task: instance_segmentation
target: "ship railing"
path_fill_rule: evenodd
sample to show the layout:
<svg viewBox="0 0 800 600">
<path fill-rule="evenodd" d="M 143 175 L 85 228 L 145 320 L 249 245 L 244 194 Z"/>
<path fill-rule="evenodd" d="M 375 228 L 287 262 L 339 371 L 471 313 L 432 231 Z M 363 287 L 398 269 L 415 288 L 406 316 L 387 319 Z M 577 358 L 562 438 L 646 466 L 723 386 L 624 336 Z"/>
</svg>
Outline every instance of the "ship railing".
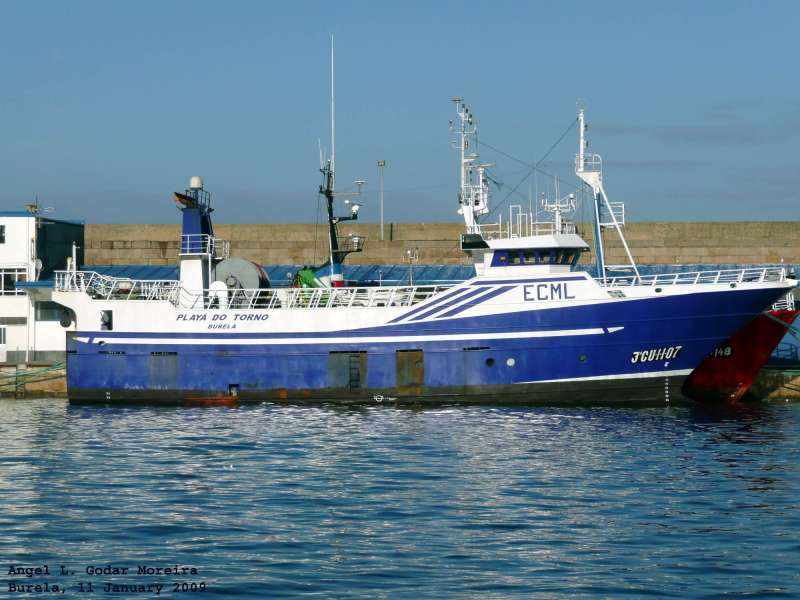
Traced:
<svg viewBox="0 0 800 600">
<path fill-rule="evenodd" d="M 181 236 L 180 256 L 205 255 L 226 259 L 229 257 L 230 249 L 230 242 L 205 234 L 185 234 Z"/>
<path fill-rule="evenodd" d="M 772 305 L 772 310 L 795 310 L 795 301 L 793 293 L 791 291 Z"/>
<path fill-rule="evenodd" d="M 494 239 L 498 239 L 504 237 L 503 234 L 502 223 L 481 223 L 479 231 L 483 238 L 489 240 Z"/>
<path fill-rule="evenodd" d="M 532 219 L 533 215 L 522 213 L 516 219 L 506 223 L 500 221 L 493 223 L 484 223 L 480 224 L 479 232 L 485 240 L 492 240 L 509 239 L 523 237 L 563 234 L 576 234 L 576 226 L 574 222 L 565 219 L 561 225 L 561 231 L 557 230 L 555 222 L 549 221 L 538 221 Z"/>
<path fill-rule="evenodd" d="M 788 343 L 780 343 L 775 349 L 772 356 L 778 359 L 786 361 L 797 362 L 800 360 L 800 348 L 794 344 Z"/>
<path fill-rule="evenodd" d="M 581 164 L 581 156 L 576 154 L 575 160 L 576 170 L 579 172 L 602 172 L 602 159 L 600 155 L 596 154 L 583 154 L 583 161 Z"/>
<path fill-rule="evenodd" d="M 113 277 L 89 271 L 56 271 L 54 290 L 64 292 L 78 292 L 88 294 L 92 299 L 120 300 L 168 301 L 183 309 L 269 309 L 290 308 L 301 309 L 355 307 L 375 308 L 380 307 L 406 307 L 419 303 L 453 287 L 456 283 L 411 286 L 331 288 L 286 288 L 207 290 L 200 292 L 183 289 L 178 280 L 137 280 Z"/>
<path fill-rule="evenodd" d="M 424 286 L 349 288 L 283 288 L 249 289 L 207 290 L 201 293 L 181 289 L 177 298 L 176 305 L 185 310 L 234 309 L 316 309 L 408 307 L 428 299 L 452 287 L 452 285 L 428 285 Z"/>
<path fill-rule="evenodd" d="M 624 202 L 610 202 L 611 214 L 608 213 L 608 209 L 603 204 L 603 211 L 601 214 L 601 227 L 614 227 L 618 225 L 623 226 L 625 225 L 625 213 Z"/>
<path fill-rule="evenodd" d="M 619 287 L 646 286 L 715 284 L 724 283 L 766 282 L 781 282 L 786 280 L 786 269 L 782 267 L 768 267 L 764 268 L 749 268 L 708 271 L 666 273 L 660 274 L 639 276 L 629 275 L 606 278 L 605 284 L 601 279 L 597 279 L 600 284 L 611 288 Z"/>
<path fill-rule="evenodd" d="M 365 244 L 367 240 L 367 236 L 363 235 L 352 234 L 338 239 L 338 248 L 339 252 L 350 253 L 363 251 Z"/>
<path fill-rule="evenodd" d="M 126 278 L 119 278 L 86 271 L 56 271 L 54 290 L 65 292 L 82 292 L 95 299 L 112 300 L 128 300 L 165 301 L 176 302 L 181 283 L 176 280 L 137 280 Z"/>
</svg>

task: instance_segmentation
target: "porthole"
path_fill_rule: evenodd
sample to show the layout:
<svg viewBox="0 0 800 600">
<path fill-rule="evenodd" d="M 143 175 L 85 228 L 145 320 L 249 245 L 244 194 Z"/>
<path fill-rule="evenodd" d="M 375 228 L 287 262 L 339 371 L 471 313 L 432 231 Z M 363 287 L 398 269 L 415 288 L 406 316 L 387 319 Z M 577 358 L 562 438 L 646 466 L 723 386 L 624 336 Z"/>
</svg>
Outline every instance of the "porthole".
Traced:
<svg viewBox="0 0 800 600">
<path fill-rule="evenodd" d="M 588 358 L 587 354 L 583 353 L 582 352 L 579 356 L 579 360 L 581 363 L 585 363 L 588 359 Z"/>
<path fill-rule="evenodd" d="M 514 367 L 515 365 L 515 360 L 513 357 L 509 357 L 506 361 L 507 366 L 510 367 Z"/>
<path fill-rule="evenodd" d="M 485 362 L 486 366 L 491 367 L 494 365 L 495 361 L 494 359 L 490 357 L 491 358 L 487 358 Z"/>
<path fill-rule="evenodd" d="M 655 293 L 660 293 L 662 292 L 662 288 L 658 287 L 656 288 L 655 289 Z"/>
</svg>

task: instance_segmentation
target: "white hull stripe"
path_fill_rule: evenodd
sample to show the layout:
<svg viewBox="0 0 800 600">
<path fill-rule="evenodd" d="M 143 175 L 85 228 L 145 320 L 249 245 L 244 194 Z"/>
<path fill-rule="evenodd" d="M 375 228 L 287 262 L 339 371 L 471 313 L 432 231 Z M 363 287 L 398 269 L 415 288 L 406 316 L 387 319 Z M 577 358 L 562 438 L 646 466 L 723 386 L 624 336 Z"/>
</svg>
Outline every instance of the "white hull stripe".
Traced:
<svg viewBox="0 0 800 600">
<path fill-rule="evenodd" d="M 146 337 L 126 338 L 76 337 L 75 340 L 81 343 L 123 344 L 142 345 L 287 345 L 379 343 L 486 340 L 540 338 L 575 336 L 598 335 L 620 331 L 624 327 L 611 327 L 609 328 L 599 328 L 541 331 L 530 331 L 499 333 L 464 334 L 419 335 L 385 337 L 381 336 L 362 336 L 331 338 L 326 337 L 318 338 L 180 338 Z"/>
<path fill-rule="evenodd" d="M 640 373 L 630 373 L 614 375 L 610 375 L 582 377 L 559 379 L 518 382 L 524 384 L 547 383 L 570 382 L 578 381 L 609 380 L 621 380 L 647 378 L 653 378 L 689 375 L 693 369 L 681 369 L 679 370 L 660 371 Z"/>
</svg>

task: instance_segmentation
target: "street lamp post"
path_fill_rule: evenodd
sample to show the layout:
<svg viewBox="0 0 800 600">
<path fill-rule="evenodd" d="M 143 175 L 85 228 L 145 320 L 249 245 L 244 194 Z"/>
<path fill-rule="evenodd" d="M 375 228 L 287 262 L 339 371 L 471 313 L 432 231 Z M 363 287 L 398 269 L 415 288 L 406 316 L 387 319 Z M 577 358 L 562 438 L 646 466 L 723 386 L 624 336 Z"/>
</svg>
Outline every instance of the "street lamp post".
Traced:
<svg viewBox="0 0 800 600">
<path fill-rule="evenodd" d="M 413 249 L 407 249 L 405 252 L 404 259 L 409 265 L 409 286 L 413 286 L 413 264 L 419 260 L 419 251 L 418 247 Z"/>
<path fill-rule="evenodd" d="M 383 182 L 384 168 L 386 164 L 386 160 L 378 160 L 377 164 L 379 169 L 379 179 L 380 201 L 380 240 L 384 242 L 384 187 Z"/>
</svg>

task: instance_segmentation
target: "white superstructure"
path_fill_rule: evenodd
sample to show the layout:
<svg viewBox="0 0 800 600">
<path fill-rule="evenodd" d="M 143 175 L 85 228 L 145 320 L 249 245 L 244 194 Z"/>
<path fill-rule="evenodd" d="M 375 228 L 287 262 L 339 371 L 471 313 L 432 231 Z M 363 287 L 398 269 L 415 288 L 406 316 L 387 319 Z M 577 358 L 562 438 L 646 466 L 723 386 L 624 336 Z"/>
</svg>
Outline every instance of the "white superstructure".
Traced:
<svg viewBox="0 0 800 600">
<path fill-rule="evenodd" d="M 64 268 L 74 251 L 76 258 L 82 256 L 83 236 L 83 224 L 57 220 L 40 216 L 38 205 L 29 205 L 26 211 L 0 212 L 0 362 L 13 364 L 43 361 L 51 362 L 63 360 L 65 349 L 65 331 L 75 325 L 64 326 L 66 309 L 52 302 L 52 282 L 45 281 L 56 268 Z"/>
</svg>

